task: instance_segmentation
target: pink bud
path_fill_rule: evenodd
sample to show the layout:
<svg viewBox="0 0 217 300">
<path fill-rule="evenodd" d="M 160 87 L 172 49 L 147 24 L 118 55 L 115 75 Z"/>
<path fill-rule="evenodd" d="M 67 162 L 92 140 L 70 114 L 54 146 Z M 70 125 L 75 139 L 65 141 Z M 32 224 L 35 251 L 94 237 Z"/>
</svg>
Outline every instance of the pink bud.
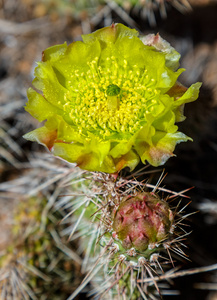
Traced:
<svg viewBox="0 0 217 300">
<path fill-rule="evenodd" d="M 146 250 L 149 246 L 151 244 L 157 243 L 166 238 L 168 234 L 172 224 L 173 219 L 171 216 L 172 214 L 167 203 L 156 195 L 153 193 L 145 192 L 131 197 L 127 196 L 122 202 L 116 212 L 114 217 L 113 228 L 125 249 L 129 249 L 133 247 L 138 251 L 142 251 Z"/>
</svg>

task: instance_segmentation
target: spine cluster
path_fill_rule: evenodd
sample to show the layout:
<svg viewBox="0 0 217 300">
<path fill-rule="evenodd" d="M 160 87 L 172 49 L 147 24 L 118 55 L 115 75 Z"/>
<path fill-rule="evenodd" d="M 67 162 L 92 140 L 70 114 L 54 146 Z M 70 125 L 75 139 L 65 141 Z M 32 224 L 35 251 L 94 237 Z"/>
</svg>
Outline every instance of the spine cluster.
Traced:
<svg viewBox="0 0 217 300">
<path fill-rule="evenodd" d="M 90 182 L 85 187 L 92 191 L 88 206 L 82 206 L 78 209 L 78 213 L 85 211 L 77 229 L 81 236 L 81 246 L 85 254 L 85 271 L 89 270 L 81 288 L 82 288 L 91 281 L 94 288 L 91 294 L 97 299 L 132 299 L 158 299 L 161 294 L 160 287 L 154 277 L 162 275 L 168 270 L 168 266 L 173 268 L 174 264 L 173 258 L 174 256 L 176 261 L 178 257 L 182 257 L 187 258 L 182 249 L 184 245 L 183 240 L 188 233 L 179 225 L 185 217 L 183 209 L 176 206 L 173 210 L 170 206 L 170 202 L 176 195 L 170 194 L 164 199 L 159 196 L 158 186 L 153 186 L 150 191 L 150 186 L 139 182 L 103 173 L 93 173 Z M 79 289 L 68 299 L 73 299 L 80 290 Z"/>
</svg>

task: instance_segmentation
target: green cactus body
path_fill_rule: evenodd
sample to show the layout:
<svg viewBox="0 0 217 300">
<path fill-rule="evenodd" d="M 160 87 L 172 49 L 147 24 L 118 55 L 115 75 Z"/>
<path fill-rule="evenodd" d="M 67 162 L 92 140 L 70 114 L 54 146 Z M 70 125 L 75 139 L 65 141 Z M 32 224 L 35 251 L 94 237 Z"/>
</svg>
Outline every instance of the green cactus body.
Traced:
<svg viewBox="0 0 217 300">
<path fill-rule="evenodd" d="M 81 236 L 80 245 L 84 256 L 83 271 L 89 274 L 83 284 L 90 282 L 94 288 L 89 295 L 97 297 L 100 296 L 100 299 L 116 299 L 118 292 L 121 296 L 118 299 L 144 299 L 142 293 L 148 298 L 159 292 L 158 286 L 152 281 L 152 277 L 163 274 L 167 268 L 173 266 L 172 255 L 173 251 L 179 251 L 183 245 L 182 238 L 187 233 L 182 234 L 176 228 L 182 216 L 170 208 L 169 203 L 165 200 L 157 193 L 148 190 L 145 183 L 143 188 L 138 191 L 138 182 L 132 183 L 128 180 L 114 175 L 102 173 L 87 174 L 87 180 L 83 181 L 81 186 L 84 197 L 89 194 L 90 202 L 79 206 L 75 214 L 74 222 L 77 224 L 77 220 L 83 213 L 83 217 L 76 229 L 77 234 Z M 75 197 L 73 201 L 76 208 L 81 199 Z M 140 283 L 143 279 L 151 279 L 148 282 Z M 74 299 L 76 292 L 69 299 Z M 184 252 L 180 250 L 181 255 L 185 256 Z"/>
<path fill-rule="evenodd" d="M 16 300 L 30 299 L 35 300 L 52 299 L 65 300 L 74 290 L 72 282 L 75 280 L 75 262 L 61 250 L 59 248 L 51 233 L 58 235 L 56 225 L 59 220 L 60 215 L 57 211 L 53 214 L 49 213 L 46 218 L 42 221 L 42 211 L 46 208 L 47 202 L 45 198 L 33 197 L 21 202 L 18 206 L 14 216 L 14 225 L 12 229 L 13 237 L 11 243 L 0 258 L 0 292 L 0 300 L 15 299 L 12 295 L 16 295 Z M 11 278 L 14 278 L 15 284 L 11 284 Z M 61 243 L 63 248 L 67 247 Z"/>
</svg>

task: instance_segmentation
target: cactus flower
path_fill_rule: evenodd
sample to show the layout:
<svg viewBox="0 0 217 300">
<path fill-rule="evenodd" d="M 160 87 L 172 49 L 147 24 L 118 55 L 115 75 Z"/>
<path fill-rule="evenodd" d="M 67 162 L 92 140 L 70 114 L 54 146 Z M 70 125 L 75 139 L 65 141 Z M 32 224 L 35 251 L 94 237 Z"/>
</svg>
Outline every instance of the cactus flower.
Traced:
<svg viewBox="0 0 217 300">
<path fill-rule="evenodd" d="M 42 62 L 38 62 L 35 72 L 35 78 L 32 85 L 37 89 L 29 88 L 28 93 L 28 102 L 25 108 L 30 114 L 41 122 L 46 121 L 44 126 L 24 135 L 26 139 L 45 145 L 54 155 L 62 158 L 67 161 L 75 163 L 82 169 L 112 173 L 118 172 L 125 167 L 129 167 L 132 171 L 141 160 L 144 164 L 148 162 L 155 167 L 164 164 L 173 154 L 176 144 L 191 139 L 179 131 L 176 122 L 184 121 L 183 110 L 184 104 L 197 99 L 200 83 L 193 84 L 188 90 L 176 81 L 184 69 L 178 69 L 178 62 L 180 55 L 166 42 L 158 36 L 149 35 L 141 38 L 135 29 L 130 29 L 121 24 L 114 24 L 82 37 L 84 41 L 77 41 L 67 46 L 66 43 L 48 48 L 43 53 Z"/>
<path fill-rule="evenodd" d="M 151 249 L 156 246 L 157 243 L 163 241 L 167 237 L 173 221 L 173 216 L 172 212 L 169 208 L 168 204 L 153 193 L 145 192 L 131 197 L 127 196 L 121 203 L 114 217 L 113 226 L 114 231 L 118 238 L 122 242 L 122 246 L 126 249 L 134 248 L 139 251 L 144 252 L 147 248 Z"/>
</svg>

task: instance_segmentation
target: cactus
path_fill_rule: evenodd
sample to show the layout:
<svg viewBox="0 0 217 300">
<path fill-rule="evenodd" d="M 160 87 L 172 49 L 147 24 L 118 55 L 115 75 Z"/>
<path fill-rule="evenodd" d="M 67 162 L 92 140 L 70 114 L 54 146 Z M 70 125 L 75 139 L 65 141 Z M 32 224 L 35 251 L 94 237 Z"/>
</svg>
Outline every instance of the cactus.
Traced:
<svg viewBox="0 0 217 300">
<path fill-rule="evenodd" d="M 1 254 L 0 261 L 0 299 L 3 300 L 17 299 L 15 300 L 32 299 L 60 299 L 65 300 L 75 288 L 76 280 L 75 282 L 76 267 L 75 262 L 62 251 L 60 249 L 66 247 L 57 236 L 56 225 L 61 218 L 58 212 L 48 214 L 46 218 L 42 219 L 41 213 L 46 207 L 47 201 L 39 196 L 38 199 L 34 197 L 28 199 L 21 202 L 18 206 L 14 216 L 14 224 L 12 228 L 13 237 L 11 242 L 7 249 Z"/>
<path fill-rule="evenodd" d="M 123 20 L 129 21 L 129 17 L 125 17 L 126 13 L 133 12 L 133 15 L 139 16 L 143 19 L 147 19 L 152 26 L 156 25 L 155 13 L 159 11 L 162 18 L 166 18 L 167 14 L 167 8 L 172 6 L 183 13 L 185 13 L 191 10 L 191 6 L 188 0 L 129 0 L 125 1 L 119 0 L 94 0 L 90 1 L 86 0 L 75 0 L 71 1 L 67 0 L 41 0 L 36 3 L 34 1 L 30 0 L 32 3 L 34 15 L 37 16 L 45 15 L 46 13 L 55 16 L 71 17 L 77 19 L 82 15 L 90 18 L 91 21 L 97 13 L 102 14 L 100 9 L 104 10 L 105 6 L 112 8 L 111 9 L 116 11 Z"/>
<path fill-rule="evenodd" d="M 141 297 L 156 297 L 161 294 L 160 288 L 153 278 L 157 275 L 161 275 L 174 265 L 173 255 L 177 261 L 178 257 L 188 259 L 183 250 L 183 239 L 189 234 L 179 225 L 184 218 L 183 209 L 170 208 L 169 201 L 176 195 L 170 194 L 163 200 L 159 195 L 160 186 L 153 186 L 150 192 L 150 185 L 103 173 L 84 173 L 84 180 L 81 186 L 73 185 L 73 191 L 80 196 L 74 197 L 67 202 L 61 198 L 56 205 L 61 206 L 61 201 L 64 201 L 63 211 L 70 205 L 69 216 L 71 209 L 75 213 L 68 222 L 75 224 L 71 229 L 75 237 L 80 237 L 80 249 L 84 254 L 84 259 L 82 269 L 87 274 L 81 285 L 68 299 L 73 299 L 90 281 L 92 289 L 89 294 L 97 299 L 116 299 L 118 294 L 120 299 L 144 299 Z"/>
<path fill-rule="evenodd" d="M 25 108 L 29 113 L 39 121 L 46 121 L 44 126 L 26 134 L 25 138 L 31 141 L 36 141 L 46 147 L 48 151 L 70 163 L 76 163 L 78 167 L 89 172 L 79 174 L 83 177 L 73 183 L 74 194 L 73 201 L 63 209 L 64 219 L 72 215 L 73 228 L 69 238 L 81 237 L 81 248 L 85 254 L 83 269 L 87 274 L 80 286 L 68 299 L 72 299 L 91 281 L 95 288 L 92 293 L 96 297 L 103 298 L 108 292 L 112 300 L 119 294 L 128 299 L 136 299 L 154 297 L 154 286 L 160 296 L 160 290 L 153 274 L 161 275 L 164 271 L 165 265 L 174 264 L 172 255 L 186 258 L 182 241 L 188 233 L 180 227 L 180 222 L 186 217 L 179 214 L 178 207 L 174 210 L 169 205 L 170 196 L 162 198 L 157 192 L 159 188 L 157 184 L 150 192 L 147 186 L 122 177 L 120 172 L 127 166 L 132 172 L 140 161 L 156 166 L 162 165 L 172 156 L 177 144 L 191 139 L 178 130 L 177 122 L 184 121 L 184 105 L 197 99 L 201 83 L 194 83 L 187 89 L 178 82 L 178 78 L 184 69 L 178 69 L 180 54 L 158 35 L 139 36 L 138 32 L 121 24 L 112 25 L 82 36 L 83 42 L 75 42 L 68 46 L 66 43 L 48 48 L 43 53 L 42 61 L 35 70 L 33 85 L 37 90 L 31 88 L 27 91 L 29 100 Z M 96 285 L 95 276 L 101 283 L 100 287 Z"/>
</svg>

